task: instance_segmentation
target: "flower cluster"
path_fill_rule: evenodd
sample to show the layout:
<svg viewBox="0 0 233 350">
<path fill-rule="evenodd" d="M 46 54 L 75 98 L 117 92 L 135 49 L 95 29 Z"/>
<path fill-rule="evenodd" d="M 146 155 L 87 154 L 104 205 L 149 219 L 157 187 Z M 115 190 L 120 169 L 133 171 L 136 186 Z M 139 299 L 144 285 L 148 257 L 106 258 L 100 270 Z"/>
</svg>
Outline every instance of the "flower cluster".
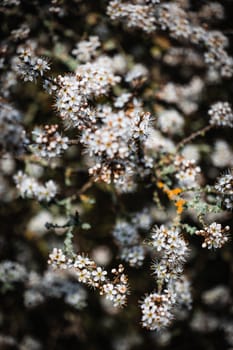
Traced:
<svg viewBox="0 0 233 350">
<path fill-rule="evenodd" d="M 0 263 L 0 282 L 2 286 L 0 287 L 4 290 L 6 290 L 12 287 L 12 284 L 20 282 L 23 282 L 27 280 L 27 275 L 26 270 L 24 266 L 16 262 L 8 261 L 4 261 Z"/>
<path fill-rule="evenodd" d="M 219 177 L 215 185 L 215 189 L 219 192 L 220 196 L 223 197 L 223 203 L 226 208 L 230 210 L 233 208 L 233 176 L 232 172 L 230 172 L 226 174 Z"/>
<path fill-rule="evenodd" d="M 2 226 L 6 233 L 0 241 L 0 245 L 7 246 L 4 256 L 15 254 L 18 261 L 32 264 L 38 272 L 43 268 L 44 251 L 52 250 L 48 262 L 52 268 L 42 274 L 26 271 L 22 265 L 7 260 L 0 264 L 1 293 L 22 281 L 24 306 L 35 309 L 51 298 L 60 298 L 69 306 L 70 312 L 61 312 L 70 328 L 68 333 L 79 329 L 82 343 L 82 317 L 71 306 L 81 311 L 85 306 L 87 297 L 85 286 L 98 290 L 104 297 L 98 306 L 106 321 L 120 311 L 112 308 L 125 306 L 129 292 L 128 279 L 122 264 L 108 274 L 108 267 L 118 258 L 132 270 L 132 284 L 143 297 L 141 302 L 142 326 L 149 330 L 160 330 L 169 326 L 174 318 L 183 319 L 192 303 L 190 282 L 184 273 L 184 267 L 189 255 L 188 236 L 195 234 L 203 237 L 202 248 L 221 248 L 228 240 L 229 226 L 223 221 L 230 219 L 231 213 L 224 210 L 233 208 L 233 172 L 225 170 L 233 165 L 230 134 L 220 130 L 220 136 L 214 129 L 225 126 L 233 127 L 233 112 L 230 103 L 218 101 L 211 106 L 214 96 L 224 96 L 226 102 L 230 99 L 230 91 L 222 79 L 233 76 L 233 59 L 227 53 L 229 43 L 227 37 L 216 29 L 216 21 L 224 19 L 224 34 L 228 21 L 223 11 L 231 6 L 210 1 L 206 4 L 188 0 L 112 0 L 96 2 L 79 0 L 42 2 L 34 1 L 28 6 L 27 1 L 3 0 L 0 9 L 3 14 L 3 41 L 1 45 L 0 74 L 0 150 L 4 157 L 0 160 L 0 202 L 8 204 L 0 211 L 6 219 Z M 16 199 L 16 187 L 20 197 L 34 199 L 30 203 L 26 201 L 28 212 L 20 228 L 24 240 L 15 228 L 18 222 L 10 222 L 8 213 L 19 216 L 24 212 L 25 201 Z M 150 282 L 141 283 L 150 257 L 154 287 L 147 295 L 144 289 Z M 194 258 L 198 256 L 198 249 L 193 249 L 188 266 L 191 275 L 195 274 Z M 128 348 L 137 343 L 121 344 L 112 342 L 111 349 Z M 204 315 L 207 329 L 214 329 L 217 323 Z M 57 343 L 51 330 L 51 342 L 42 344 L 46 349 Z M 30 84 L 23 84 L 21 80 L 42 83 L 43 88 Z M 115 27 L 111 20 L 124 23 L 124 27 Z M 92 323 L 93 314 L 86 313 L 87 323 Z M 164 343 L 174 335 L 166 330 Z M 73 252 L 87 249 L 89 256 Z M 17 235 L 8 241 L 8 230 Z M 198 327 L 198 312 L 192 328 Z M 203 264 L 208 258 L 208 249 L 203 256 Z M 150 338 L 162 339 L 162 332 Z M 15 240 L 13 249 L 8 249 L 8 244 Z M 205 116 L 202 111 L 206 106 L 210 106 Z M 214 183 L 220 168 L 223 173 Z M 15 333 L 22 334 L 21 324 Z M 51 68 L 45 55 L 53 62 Z M 136 314 L 132 306 L 131 316 Z M 115 322 L 109 322 L 109 329 Z"/>
<path fill-rule="evenodd" d="M 232 127 L 233 127 L 233 112 L 231 107 L 229 103 L 227 102 L 218 102 L 214 104 L 213 104 L 209 110 L 208 113 L 210 116 L 210 124 L 216 126 L 220 126 L 227 127 L 225 126 Z"/>
<path fill-rule="evenodd" d="M 166 137 L 163 136 L 159 131 L 154 129 L 150 129 L 148 137 L 145 142 L 145 147 L 146 153 L 150 156 L 154 156 L 155 154 L 162 153 L 160 154 L 168 153 L 172 153 L 175 151 L 175 147 L 174 142 L 170 139 Z"/>
<path fill-rule="evenodd" d="M 25 23 L 23 23 L 23 25 L 22 23 L 18 29 L 13 29 L 11 32 L 11 34 L 14 40 L 17 41 L 19 39 L 24 39 L 28 38 L 30 31 L 30 30 L 29 26 Z"/>
<path fill-rule="evenodd" d="M 21 1 L 22 0 L 3 0 L 2 4 L 0 5 L 8 7 L 9 6 L 19 6 Z"/>
<path fill-rule="evenodd" d="M 228 241 L 228 237 L 226 234 L 230 229 L 229 225 L 222 229 L 222 225 L 215 222 L 214 222 L 210 225 L 203 228 L 205 229 L 196 231 L 196 234 L 201 236 L 204 237 L 204 242 L 202 243 L 202 247 L 210 249 L 215 248 L 220 248 Z"/>
<path fill-rule="evenodd" d="M 145 258 L 145 251 L 144 247 L 140 243 L 140 238 L 137 226 L 133 224 L 129 223 L 125 221 L 118 221 L 115 226 L 113 232 L 113 236 L 120 249 L 120 258 L 124 261 L 128 262 L 130 266 L 141 266 Z"/>
<path fill-rule="evenodd" d="M 82 42 L 77 43 L 76 48 L 72 50 L 72 54 L 80 61 L 84 62 L 88 62 L 89 61 L 97 55 L 97 50 L 100 46 L 99 36 L 91 36 L 87 39 L 89 40 L 80 41 Z"/>
<path fill-rule="evenodd" d="M 190 80 L 189 84 L 180 85 L 182 84 L 176 84 L 172 82 L 168 82 L 168 83 L 162 86 L 156 94 L 157 98 L 168 103 L 175 104 L 184 114 L 188 115 L 194 112 L 198 109 L 198 101 L 203 90 L 204 84 L 202 80 L 197 75 Z"/>
<path fill-rule="evenodd" d="M 22 77 L 24 81 L 35 81 L 40 77 L 44 76 L 45 73 L 50 70 L 50 67 L 46 58 L 37 57 L 30 47 L 20 47 L 18 51 L 19 58 L 18 69 L 18 73 L 23 76 Z"/>
<path fill-rule="evenodd" d="M 25 306 L 29 308 L 33 308 L 41 304 L 46 300 L 50 298 L 60 298 L 64 297 L 64 301 L 69 305 L 73 306 L 75 309 L 80 310 L 86 306 L 86 302 L 87 294 L 83 287 L 76 282 L 71 279 L 67 271 L 55 271 L 46 271 L 44 275 L 41 276 L 35 272 L 30 272 L 25 292 L 24 293 L 24 302 Z"/>
<path fill-rule="evenodd" d="M 189 309 L 191 307 L 192 299 L 190 288 L 190 283 L 184 275 L 178 279 L 174 280 L 170 280 L 167 289 L 160 293 L 154 292 L 146 296 L 140 306 L 142 314 L 142 326 L 148 329 L 160 331 L 169 326 L 173 320 L 175 311 L 181 307 L 185 307 Z"/>
<path fill-rule="evenodd" d="M 223 5 L 217 2 L 210 2 L 212 3 L 204 4 L 202 5 L 199 11 L 199 16 L 204 19 L 210 19 L 214 20 L 219 19 L 219 20 L 223 19 L 225 14 L 224 11 Z"/>
<path fill-rule="evenodd" d="M 135 244 L 138 240 L 138 233 L 135 226 L 128 223 L 124 221 L 118 221 L 114 227 L 113 236 L 121 245 L 130 245 Z"/>
<path fill-rule="evenodd" d="M 170 134 L 181 133 L 182 130 L 184 125 L 184 120 L 181 114 L 175 110 L 164 110 L 160 112 L 159 111 L 158 116 L 157 122 L 159 128 L 162 132 Z"/>
<path fill-rule="evenodd" d="M 211 156 L 212 162 L 215 166 L 221 168 L 225 168 L 229 166 L 233 166 L 233 153 L 231 147 L 230 149 L 230 145 L 224 140 L 220 139 L 216 141 L 214 145 L 214 150 Z"/>
<path fill-rule="evenodd" d="M 49 180 L 43 185 L 39 183 L 38 182 L 35 178 L 29 176 L 21 171 L 19 171 L 14 177 L 14 179 L 15 183 L 20 195 L 24 198 L 28 198 L 37 199 L 40 201 L 44 201 L 49 202 L 56 196 L 57 192 L 57 186 L 53 180 Z"/>
<path fill-rule="evenodd" d="M 102 95 L 107 94 L 110 88 L 120 81 L 120 77 L 115 74 L 113 63 L 109 57 L 105 56 L 101 56 L 91 63 L 82 64 L 78 66 L 75 75 L 58 76 L 57 83 L 59 86 L 56 93 L 56 103 L 55 105 L 66 126 L 71 127 L 77 127 L 81 130 L 94 123 L 96 119 L 95 112 L 88 102 L 91 98 L 96 98 Z"/>
<path fill-rule="evenodd" d="M 42 130 L 37 128 L 38 129 L 33 130 L 32 134 L 33 134 L 35 143 L 31 144 L 32 149 L 35 154 L 41 157 L 47 158 L 51 158 L 56 157 L 62 154 L 68 147 L 69 140 L 68 137 L 62 137 L 58 131 L 58 125 L 56 124 L 54 125 L 45 125 Z"/>
<path fill-rule="evenodd" d="M 130 28 L 134 27 L 138 27 L 149 33 L 155 31 L 156 27 L 155 22 L 154 12 L 154 8 L 153 4 L 147 3 L 149 4 L 142 3 L 144 2 L 139 2 L 135 4 L 126 2 L 115 0 L 110 1 L 107 9 L 107 13 L 113 20 L 122 19 L 126 22 L 128 27 Z"/>
<path fill-rule="evenodd" d="M 201 68 L 204 66 L 201 55 L 193 49 L 192 48 L 170 47 L 172 48 L 168 49 L 163 58 L 164 64 L 174 67 L 178 66 L 177 67 L 181 64 L 187 66 L 192 66 L 196 67 Z"/>
<path fill-rule="evenodd" d="M 20 112 L 12 107 L 8 103 L 4 102 L 0 98 L 0 131 L 1 129 L 0 138 L 0 149 L 4 151 L 16 152 L 18 154 L 23 152 L 27 142 L 25 130 L 21 124 L 22 116 Z"/>
<path fill-rule="evenodd" d="M 138 64 L 140 63 L 136 64 L 130 69 L 126 75 L 125 80 L 128 83 L 134 87 L 139 87 L 147 80 L 148 76 L 148 71 L 146 67 L 142 64 Z"/>
<path fill-rule="evenodd" d="M 203 302 L 207 305 L 213 305 L 217 303 L 224 305 L 226 305 L 230 303 L 231 302 L 231 298 L 230 291 L 226 286 L 222 285 L 217 285 L 217 286 L 207 290 L 202 294 L 202 298 Z"/>
<path fill-rule="evenodd" d="M 163 226 L 155 227 L 152 232 L 150 245 L 151 245 L 161 257 L 153 263 L 152 268 L 156 277 L 157 286 L 159 293 L 154 292 L 145 297 L 141 305 L 142 315 L 142 322 L 143 326 L 151 330 L 158 330 L 169 325 L 173 318 L 174 307 L 177 302 L 189 307 L 191 303 L 191 298 L 189 282 L 185 278 L 180 276 L 183 270 L 183 265 L 186 260 L 189 251 L 186 243 L 181 235 L 179 230 L 173 227 L 169 228 Z M 167 285 L 167 289 L 163 287 Z"/>
<path fill-rule="evenodd" d="M 90 168 L 89 172 L 99 179 L 108 183 L 112 181 L 121 182 L 126 170 L 132 172 L 134 167 L 134 160 L 137 156 L 137 151 L 138 143 L 144 140 L 147 135 L 150 114 L 142 111 L 140 106 L 137 106 L 137 101 L 134 101 L 134 103 L 129 110 L 123 111 L 122 110 L 115 112 L 109 107 L 105 106 L 99 109 L 97 112 L 98 119 L 102 120 L 102 125 L 94 130 L 91 128 L 87 128 L 82 134 L 81 141 L 85 146 L 88 152 L 91 157 L 95 156 L 96 159 L 94 167 Z"/>
<path fill-rule="evenodd" d="M 218 71 L 222 77 L 231 77 L 233 73 L 233 60 L 224 49 L 228 46 L 228 40 L 220 31 L 207 31 L 202 25 L 202 15 L 197 13 L 196 16 L 190 16 L 187 10 L 189 6 L 186 9 L 181 7 L 178 1 L 172 3 L 166 2 L 156 5 L 151 3 L 143 4 L 139 2 L 132 4 L 130 2 L 118 1 L 114 0 L 109 2 L 107 10 L 108 15 L 114 20 L 119 19 L 123 21 L 129 28 L 136 27 L 141 29 L 148 33 L 152 33 L 159 29 L 168 31 L 170 36 L 178 40 L 184 40 L 195 45 L 199 45 L 205 48 L 204 59 L 207 65 L 211 64 L 212 70 Z"/>
<path fill-rule="evenodd" d="M 231 173 L 227 173 L 227 174 L 220 176 L 215 186 L 216 190 L 223 194 L 228 194 L 233 195 L 233 174 Z"/>
<path fill-rule="evenodd" d="M 143 301 L 140 306 L 142 314 L 142 326 L 151 330 L 160 330 L 165 327 L 169 326 L 173 318 L 171 311 L 171 309 L 174 303 L 172 295 L 166 290 L 162 293 L 158 293 L 154 292 L 145 297 Z"/>
<path fill-rule="evenodd" d="M 177 169 L 176 178 L 178 181 L 180 186 L 183 187 L 192 187 L 197 186 L 197 177 L 201 170 L 199 166 L 197 166 L 195 160 L 188 160 L 181 156 L 177 156 L 175 160 L 174 164 Z"/>
<path fill-rule="evenodd" d="M 183 307 L 190 309 L 192 305 L 192 300 L 191 287 L 190 282 L 185 275 L 181 275 L 178 279 L 171 279 L 169 282 L 168 286 L 168 290 L 172 290 L 175 292 L 176 298 L 176 304 L 174 305 L 175 309 L 179 309 Z"/>
<path fill-rule="evenodd" d="M 161 254 L 161 258 L 153 264 L 153 271 L 157 278 L 159 285 L 165 281 L 167 282 L 171 279 L 176 279 L 183 270 L 183 265 L 186 260 L 189 251 L 186 243 L 181 235 L 179 230 L 174 228 L 168 228 L 163 225 L 155 228 L 152 233 L 152 237 L 151 244 L 154 249 L 160 254 Z"/>
<path fill-rule="evenodd" d="M 148 134 L 150 113 L 143 110 L 141 101 L 135 98 L 132 101 L 132 95 L 126 93 L 118 96 L 114 104 L 117 111 L 108 104 L 97 103 L 96 107 L 92 106 L 96 99 L 108 94 L 113 86 L 120 82 L 121 78 L 116 72 L 123 73 L 123 62 L 119 56 L 111 58 L 102 54 L 91 62 L 87 62 L 78 66 L 74 75 L 59 75 L 56 79 L 44 78 L 44 86 L 55 94 L 56 101 L 55 106 L 66 127 L 77 128 L 81 131 L 80 140 L 94 164 L 89 168 L 89 172 L 94 178 L 108 183 L 115 182 L 119 190 L 130 191 L 134 188 L 133 179 L 133 174 L 136 169 L 136 163 L 142 167 L 142 177 L 144 170 L 152 166 L 150 158 L 143 158 L 143 144 Z M 34 129 L 35 143 L 31 147 L 35 154 L 41 157 L 54 157 L 60 155 L 68 146 L 68 139 L 60 135 L 57 130 L 57 126 L 45 126 L 43 131 Z M 125 81 L 133 87 L 141 86 L 147 78 L 148 72 L 144 65 L 136 64 L 128 72 L 125 77 Z M 31 62 L 35 49 L 29 42 L 28 46 L 21 46 L 18 51 L 23 62 L 27 64 Z M 90 42 L 94 40 L 96 48 L 100 45 L 97 37 L 91 37 Z M 76 49 L 82 51 L 82 47 L 90 47 L 90 43 L 81 46 Z"/>
<path fill-rule="evenodd" d="M 52 253 L 49 255 L 49 259 L 48 263 L 55 269 L 67 270 L 71 271 L 80 283 L 83 283 L 91 287 L 98 288 L 101 295 L 105 295 L 106 299 L 110 300 L 113 304 L 114 307 L 121 307 L 125 305 L 127 301 L 128 287 L 128 281 L 127 277 L 124 273 L 124 269 L 122 265 L 119 265 L 118 269 L 112 269 L 112 273 L 114 277 L 112 281 L 107 277 L 107 271 L 103 270 L 101 267 L 97 266 L 95 262 L 87 257 L 80 255 L 76 255 L 72 258 L 68 258 L 61 249 L 54 248 Z"/>
</svg>

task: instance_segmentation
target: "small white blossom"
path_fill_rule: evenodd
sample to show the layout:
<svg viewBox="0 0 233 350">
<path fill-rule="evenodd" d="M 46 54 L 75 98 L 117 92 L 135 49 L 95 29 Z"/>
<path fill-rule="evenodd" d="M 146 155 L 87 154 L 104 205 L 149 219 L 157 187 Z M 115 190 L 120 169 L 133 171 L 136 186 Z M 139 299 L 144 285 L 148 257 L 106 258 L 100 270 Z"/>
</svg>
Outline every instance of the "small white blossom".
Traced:
<svg viewBox="0 0 233 350">
<path fill-rule="evenodd" d="M 218 102 L 214 104 L 213 104 L 209 110 L 208 113 L 210 116 L 210 124 L 213 125 L 227 127 L 225 126 L 232 127 L 233 127 L 233 112 L 231 107 L 229 103 L 227 102 Z"/>
<path fill-rule="evenodd" d="M 100 46 L 100 42 L 98 37 L 96 36 L 91 36 L 86 40 L 82 41 L 77 44 L 75 49 L 72 50 L 72 54 L 77 57 L 78 60 L 83 62 L 87 62 L 91 60 L 91 58 L 95 57 L 97 54 L 97 50 Z"/>
<path fill-rule="evenodd" d="M 50 180 L 45 183 L 45 185 L 40 184 L 36 179 L 27 175 L 21 171 L 20 171 L 14 176 L 14 180 L 16 184 L 16 186 L 20 194 L 23 198 L 28 198 L 37 199 L 40 201 L 45 201 L 49 202 L 50 201 L 56 196 L 57 192 L 57 186 L 54 182 L 53 180 Z"/>
<path fill-rule="evenodd" d="M 92 275 L 95 282 L 102 281 L 102 282 L 105 281 L 107 273 L 106 271 L 102 270 L 102 268 L 101 267 L 97 267 L 96 270 L 92 271 Z"/>
</svg>

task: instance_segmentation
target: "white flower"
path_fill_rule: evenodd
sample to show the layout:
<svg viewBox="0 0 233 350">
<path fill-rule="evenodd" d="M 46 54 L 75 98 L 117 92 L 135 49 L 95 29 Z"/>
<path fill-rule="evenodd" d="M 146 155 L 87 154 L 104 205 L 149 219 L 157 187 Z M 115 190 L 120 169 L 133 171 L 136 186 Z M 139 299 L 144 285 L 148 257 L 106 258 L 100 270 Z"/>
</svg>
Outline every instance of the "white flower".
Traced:
<svg viewBox="0 0 233 350">
<path fill-rule="evenodd" d="M 92 271 L 92 275 L 95 282 L 97 282 L 101 281 L 101 282 L 105 281 L 107 273 L 107 271 L 102 270 L 102 268 L 101 267 L 97 267 L 96 270 Z"/>
<path fill-rule="evenodd" d="M 78 279 L 79 282 L 86 283 L 90 281 L 91 279 L 91 275 L 90 271 L 87 270 L 87 269 L 83 269 L 81 270 L 77 270 L 76 272 Z"/>
<path fill-rule="evenodd" d="M 104 294 L 106 295 L 106 299 L 111 300 L 111 301 L 115 299 L 117 294 L 117 292 L 113 284 L 111 283 L 106 283 L 108 284 L 104 284 L 103 289 Z"/>
<path fill-rule="evenodd" d="M 32 61 L 33 67 L 34 70 L 40 73 L 41 76 L 43 76 L 45 71 L 50 70 L 50 68 L 47 61 L 46 60 L 41 58 L 38 58 Z"/>
<path fill-rule="evenodd" d="M 22 197 L 38 199 L 40 201 L 45 201 L 49 202 L 50 201 L 56 196 L 57 192 L 57 186 L 54 182 L 53 180 L 50 180 L 45 183 L 45 185 L 38 183 L 36 179 L 28 176 L 21 171 L 19 171 L 14 177 L 14 179 L 16 183 L 17 189 L 19 190 L 20 194 Z"/>
<path fill-rule="evenodd" d="M 77 255 L 74 261 L 73 265 L 76 269 L 77 266 L 79 269 L 85 268 L 83 267 L 89 266 L 91 262 L 89 258 L 81 256 L 82 255 Z"/>
<path fill-rule="evenodd" d="M 55 267 L 60 266 L 58 265 L 63 265 L 66 261 L 66 257 L 62 251 L 61 249 L 55 248 L 54 248 L 52 252 L 49 256 L 49 260 L 48 263 Z"/>
</svg>

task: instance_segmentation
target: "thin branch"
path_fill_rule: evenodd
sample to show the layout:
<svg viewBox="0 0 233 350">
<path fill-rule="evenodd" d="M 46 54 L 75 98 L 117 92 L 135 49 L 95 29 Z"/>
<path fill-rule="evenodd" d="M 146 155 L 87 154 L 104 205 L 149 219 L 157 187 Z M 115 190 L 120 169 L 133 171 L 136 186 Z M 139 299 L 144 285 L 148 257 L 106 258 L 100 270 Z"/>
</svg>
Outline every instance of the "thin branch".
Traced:
<svg viewBox="0 0 233 350">
<path fill-rule="evenodd" d="M 207 132 L 213 128 L 215 126 L 211 125 L 208 125 L 203 128 L 191 134 L 191 135 L 184 139 L 180 141 L 176 147 L 176 151 L 179 151 L 182 147 L 183 149 L 184 145 L 188 143 L 199 136 L 204 136 L 206 132 Z"/>
</svg>

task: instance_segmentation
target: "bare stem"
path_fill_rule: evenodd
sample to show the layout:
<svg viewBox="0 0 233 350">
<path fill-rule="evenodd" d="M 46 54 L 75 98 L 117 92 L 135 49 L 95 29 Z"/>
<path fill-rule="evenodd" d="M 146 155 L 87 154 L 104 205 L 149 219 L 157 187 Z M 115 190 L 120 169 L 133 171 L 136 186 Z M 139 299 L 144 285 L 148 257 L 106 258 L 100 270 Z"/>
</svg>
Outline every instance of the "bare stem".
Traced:
<svg viewBox="0 0 233 350">
<path fill-rule="evenodd" d="M 92 178 L 84 184 L 75 194 L 71 196 L 71 199 L 72 201 L 76 199 L 82 194 L 86 192 L 93 184 L 94 182 L 93 178 Z"/>
<path fill-rule="evenodd" d="M 212 126 L 214 125 L 208 125 L 203 128 L 193 133 L 189 136 L 186 138 L 185 138 L 179 142 L 176 148 L 176 151 L 178 151 L 182 148 L 185 147 L 183 146 L 199 136 L 204 136 L 206 132 L 207 132 L 214 127 Z"/>
<path fill-rule="evenodd" d="M 80 143 L 80 141 L 76 139 L 71 139 L 73 140 L 69 140 L 69 145 L 76 145 Z"/>
</svg>

